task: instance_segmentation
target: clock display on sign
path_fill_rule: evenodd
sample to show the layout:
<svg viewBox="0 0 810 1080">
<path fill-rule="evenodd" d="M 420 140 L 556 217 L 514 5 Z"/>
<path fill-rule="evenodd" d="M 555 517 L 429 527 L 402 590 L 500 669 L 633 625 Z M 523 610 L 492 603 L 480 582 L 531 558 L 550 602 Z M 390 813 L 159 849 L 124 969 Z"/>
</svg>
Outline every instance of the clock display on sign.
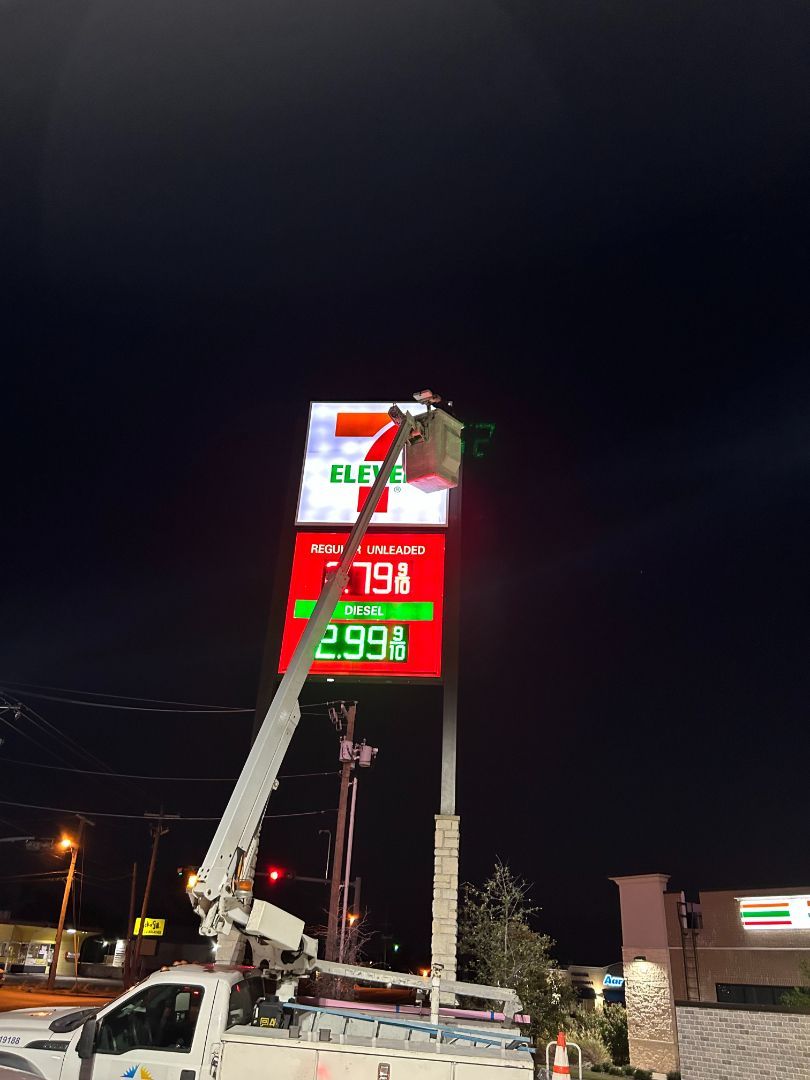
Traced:
<svg viewBox="0 0 810 1080">
<path fill-rule="evenodd" d="M 354 559 L 345 589 L 315 653 L 312 673 L 325 675 L 400 676 L 437 679 L 441 674 L 441 655 L 445 544 L 443 534 L 367 534 Z M 301 533 L 297 537 L 278 671 L 284 671 L 314 607 L 327 574 L 337 567 L 348 533 Z"/>
</svg>

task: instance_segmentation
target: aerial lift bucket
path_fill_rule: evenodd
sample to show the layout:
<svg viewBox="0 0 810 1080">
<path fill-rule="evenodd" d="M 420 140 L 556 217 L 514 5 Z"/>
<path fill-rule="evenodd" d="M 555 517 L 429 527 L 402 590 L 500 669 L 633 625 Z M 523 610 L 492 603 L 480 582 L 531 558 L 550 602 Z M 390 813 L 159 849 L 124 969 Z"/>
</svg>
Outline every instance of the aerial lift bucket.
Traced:
<svg viewBox="0 0 810 1080">
<path fill-rule="evenodd" d="M 462 450 L 461 441 L 462 423 L 441 409 L 431 409 L 419 418 L 423 425 L 423 436 L 405 445 L 405 465 L 406 481 L 426 493 L 454 488 L 458 485 Z"/>
</svg>

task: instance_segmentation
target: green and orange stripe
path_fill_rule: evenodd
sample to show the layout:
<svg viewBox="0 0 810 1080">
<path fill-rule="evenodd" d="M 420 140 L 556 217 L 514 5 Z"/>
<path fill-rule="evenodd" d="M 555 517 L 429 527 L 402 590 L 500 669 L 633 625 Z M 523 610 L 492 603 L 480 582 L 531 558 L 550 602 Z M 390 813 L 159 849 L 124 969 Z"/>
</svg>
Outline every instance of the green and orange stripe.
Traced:
<svg viewBox="0 0 810 1080">
<path fill-rule="evenodd" d="M 758 903 L 749 902 L 740 904 L 740 911 L 743 927 L 792 926 L 792 918 L 788 899 L 779 899 Z"/>
</svg>

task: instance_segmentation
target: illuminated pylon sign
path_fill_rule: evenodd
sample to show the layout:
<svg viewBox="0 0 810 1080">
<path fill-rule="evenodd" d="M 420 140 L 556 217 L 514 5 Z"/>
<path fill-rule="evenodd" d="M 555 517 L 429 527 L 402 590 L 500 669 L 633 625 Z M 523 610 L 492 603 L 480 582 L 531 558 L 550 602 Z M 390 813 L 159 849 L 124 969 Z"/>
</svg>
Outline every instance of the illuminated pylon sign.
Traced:
<svg viewBox="0 0 810 1080">
<path fill-rule="evenodd" d="M 312 674 L 436 678 L 441 675 L 441 662 L 445 537 L 442 533 L 396 533 L 369 533 L 363 541 L 351 566 L 348 583 L 317 649 L 312 667 Z M 278 671 L 285 671 L 321 590 L 325 574 L 337 565 L 347 533 L 303 532 L 297 536 Z"/>
<path fill-rule="evenodd" d="M 348 403 L 316 402 L 311 404 L 304 463 L 296 520 L 299 525 L 353 524 L 368 495 L 381 463 L 395 436 L 396 428 L 388 413 L 392 402 Z M 447 491 L 426 493 L 406 484 L 403 465 L 401 460 L 395 468 L 372 518 L 371 525 L 445 526 L 447 522 Z M 424 411 L 412 401 L 398 404 L 401 409 L 415 415 Z"/>
</svg>

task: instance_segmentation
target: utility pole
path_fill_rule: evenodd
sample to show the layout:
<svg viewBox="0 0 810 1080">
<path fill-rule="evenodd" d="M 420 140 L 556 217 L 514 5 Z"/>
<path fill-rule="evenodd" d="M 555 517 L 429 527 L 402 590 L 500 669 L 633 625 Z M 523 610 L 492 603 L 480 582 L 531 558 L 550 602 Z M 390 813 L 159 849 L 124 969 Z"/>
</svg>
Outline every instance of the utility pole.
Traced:
<svg viewBox="0 0 810 1080">
<path fill-rule="evenodd" d="M 54 988 L 57 967 L 60 953 L 67 907 L 73 882 L 79 849 L 82 843 L 85 823 L 92 826 L 96 823 L 81 815 L 76 815 L 79 819 L 78 840 L 74 842 L 68 837 L 63 838 L 59 845 L 64 850 L 70 849 L 71 856 L 55 938 L 53 955 L 46 985 L 50 991 Z"/>
<path fill-rule="evenodd" d="M 129 911 L 123 969 L 123 983 L 125 988 L 130 987 L 132 980 L 132 956 L 137 880 L 137 862 L 134 862 L 132 867 L 131 888 Z"/>
<path fill-rule="evenodd" d="M 165 815 L 162 811 L 158 814 L 145 813 L 143 817 L 155 819 L 155 824 L 151 826 L 151 832 L 153 839 L 152 849 L 145 887 L 141 911 L 139 932 L 136 937 L 132 973 L 136 980 L 139 972 L 141 948 L 153 878 L 160 838 L 168 833 L 169 829 L 162 826 L 165 818 L 176 818 L 180 815 Z"/>
<path fill-rule="evenodd" d="M 347 819 L 347 800 L 349 784 L 354 763 L 353 759 L 342 760 L 337 818 L 331 880 L 325 955 L 327 960 L 337 961 L 339 904 Z M 346 732 L 341 739 L 353 745 L 356 713 L 356 702 L 347 704 L 342 702 L 341 709 L 346 722 Z"/>
</svg>

